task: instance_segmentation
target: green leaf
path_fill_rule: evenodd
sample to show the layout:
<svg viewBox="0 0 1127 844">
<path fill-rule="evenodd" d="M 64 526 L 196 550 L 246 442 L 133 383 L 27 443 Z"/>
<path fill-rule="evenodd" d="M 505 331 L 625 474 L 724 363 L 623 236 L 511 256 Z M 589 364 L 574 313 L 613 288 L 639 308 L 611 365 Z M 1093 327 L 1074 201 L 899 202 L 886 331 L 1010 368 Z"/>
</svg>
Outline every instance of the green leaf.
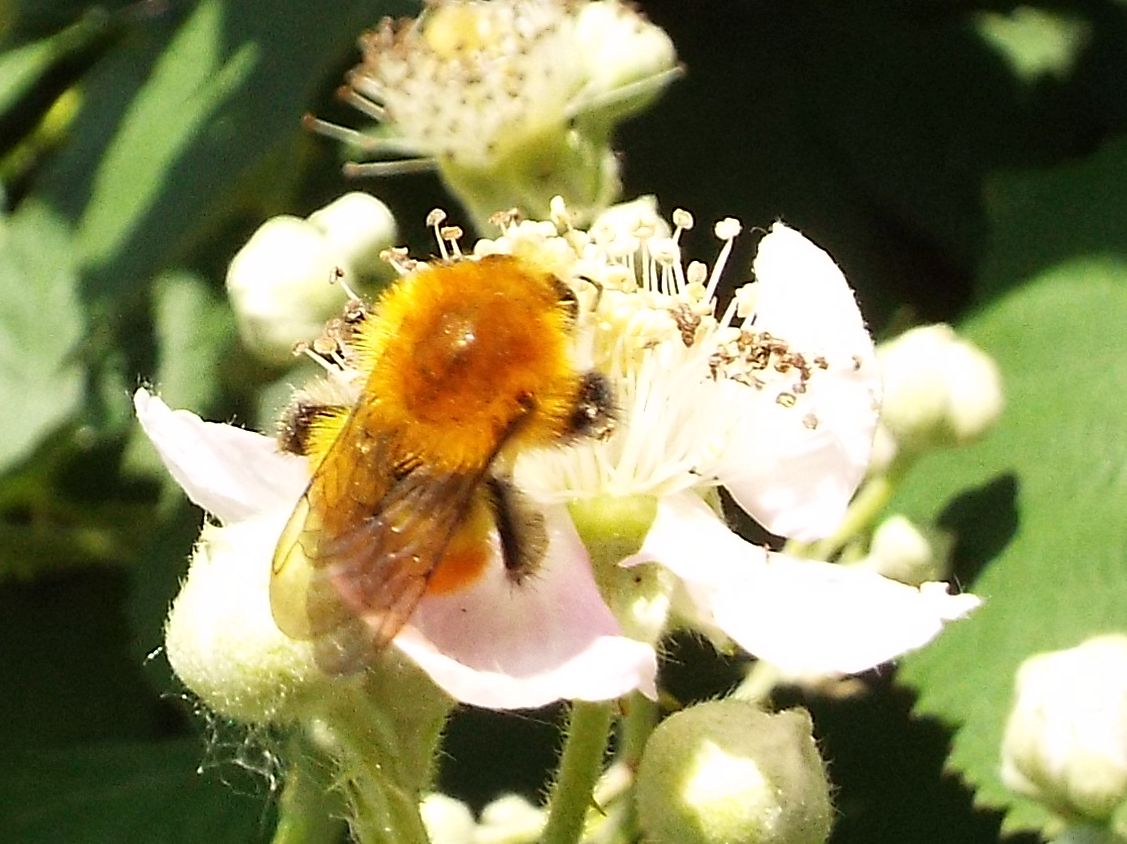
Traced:
<svg viewBox="0 0 1127 844">
<path fill-rule="evenodd" d="M 1014 674 L 1021 662 L 1034 653 L 1074 646 L 1092 635 L 1127 628 L 1127 483 L 1127 445 L 1121 399 L 1127 389 L 1127 263 L 1123 216 L 1105 218 L 1096 230 L 1081 230 L 1092 216 L 1069 205 L 1074 197 L 1110 194 L 1108 165 L 1122 167 L 1124 147 L 1115 156 L 1106 152 L 1083 164 L 997 182 L 994 207 L 1005 211 L 997 217 L 995 246 L 988 265 L 997 288 L 1011 288 L 962 326 L 964 334 L 995 357 L 1003 374 L 1008 406 L 997 431 L 975 447 L 932 457 L 915 472 L 893 506 L 922 521 L 934 519 L 957 534 L 956 563 L 968 577 L 972 568 L 987 566 L 970 586 L 986 603 L 969 620 L 953 625 L 935 645 L 907 659 L 899 678 L 919 690 L 918 711 L 958 726 L 949 764 L 976 788 L 978 803 L 1008 810 L 1005 830 L 1042 829 L 1048 815 L 1042 807 L 1009 793 L 999 779 L 1000 743 L 1012 696 Z M 1056 220 L 1051 236 L 1042 221 Z M 1109 209 L 1114 201 L 1092 199 Z"/>
<path fill-rule="evenodd" d="M 166 402 L 173 407 L 186 407 L 202 414 L 214 403 L 220 391 L 219 368 L 233 344 L 235 329 L 233 317 L 226 300 L 218 297 L 201 277 L 184 272 L 163 274 L 155 283 L 156 305 L 155 318 L 159 360 L 154 382 Z"/>
<path fill-rule="evenodd" d="M 76 293 L 77 279 L 73 269 L 71 242 L 66 228 L 55 216 L 39 205 L 25 204 L 17 214 L 0 220 L 0 432 L 0 473 L 25 458 L 40 441 L 76 414 L 83 396 L 84 378 L 76 347 L 84 332 L 83 315 Z"/>
<path fill-rule="evenodd" d="M 61 59 L 70 53 L 85 46 L 94 37 L 104 31 L 107 18 L 103 10 L 96 9 L 85 16 L 82 20 L 55 34 L 4 52 L 0 54 L 0 113 L 7 111 L 23 96 Z"/>
<path fill-rule="evenodd" d="M 976 285 L 980 298 L 987 298 L 1072 260 L 1099 255 L 1122 256 L 1127 248 L 1127 192 L 1121 188 L 1127 183 L 1127 141 L 1120 140 L 1104 147 L 1089 157 L 1028 176 L 1018 174 L 995 177 L 987 185 L 986 193 L 993 240 Z"/>
<path fill-rule="evenodd" d="M 154 57 L 154 32 L 140 48 L 125 41 L 122 51 L 138 50 L 141 60 L 153 62 L 147 73 L 136 74 L 135 62 L 108 61 L 91 95 L 93 109 L 101 98 L 121 111 L 103 154 L 89 158 L 96 170 L 79 221 L 79 252 L 92 274 L 91 293 L 112 297 L 130 290 L 217 231 L 235 210 L 278 194 L 278 186 L 295 178 L 299 168 L 266 168 L 271 155 L 293 147 L 300 135 L 300 119 L 315 93 L 348 52 L 360 30 L 391 4 L 356 0 L 330 8 L 317 4 L 279 4 L 270 0 L 201 0 L 172 34 L 165 48 Z M 60 195 L 73 188 L 74 181 L 56 177 L 51 186 Z M 121 102 L 121 87 L 139 86 L 128 102 Z"/>
<path fill-rule="evenodd" d="M 1074 72 L 1082 51 L 1091 39 L 1091 24 L 1074 13 L 1047 10 L 1029 6 L 1018 6 L 1004 12 L 984 11 L 974 14 L 974 28 L 987 44 L 991 45 L 1010 66 L 1017 77 L 1031 86 L 1047 78 L 1066 78 Z"/>
<path fill-rule="evenodd" d="M 246 784 L 238 791 L 223 781 L 222 772 L 203 764 L 204 746 L 198 738 L 155 743 L 121 743 L 18 754 L 0 773 L 0 789 L 6 797 L 0 810 L 0 825 L 6 840 L 23 844 L 118 844 L 125 841 L 167 844 L 207 842 L 211 844 L 242 844 L 269 839 L 265 798 L 246 793 Z"/>
<path fill-rule="evenodd" d="M 154 68 L 149 79 L 131 105 L 95 177 L 91 199 L 80 223 L 79 248 L 85 263 L 98 267 L 114 255 L 164 190 L 169 171 L 239 87 L 246 84 L 257 52 L 251 43 L 238 44 L 230 51 L 225 50 L 223 32 L 223 4 L 217 0 L 205 0 L 177 33 Z"/>
</svg>

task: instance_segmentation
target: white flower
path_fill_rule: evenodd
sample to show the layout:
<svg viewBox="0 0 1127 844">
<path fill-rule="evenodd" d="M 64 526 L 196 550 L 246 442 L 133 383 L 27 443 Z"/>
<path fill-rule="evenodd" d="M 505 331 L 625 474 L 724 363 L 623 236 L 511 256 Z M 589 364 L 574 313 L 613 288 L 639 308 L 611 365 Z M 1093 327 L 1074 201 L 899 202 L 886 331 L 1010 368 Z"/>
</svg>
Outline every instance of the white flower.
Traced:
<svg viewBox="0 0 1127 844">
<path fill-rule="evenodd" d="M 185 411 L 173 411 L 144 389 L 133 396 L 138 419 L 169 470 L 191 499 L 223 524 L 205 528 L 204 545 L 222 545 L 223 555 L 196 554 L 183 592 L 173 605 L 167 629 L 170 660 L 182 681 L 221 712 L 249 720 L 269 721 L 290 699 L 323 692 L 325 680 L 310 669 L 313 655 L 308 642 L 291 642 L 270 623 L 267 590 L 272 554 L 286 520 L 309 480 L 306 460 L 278 451 L 274 439 L 226 425 L 206 422 Z M 549 520 L 550 545 L 546 562 L 528 588 L 515 588 L 498 565 L 465 591 L 425 597 L 408 625 L 393 642 L 446 692 L 462 702 L 493 708 L 528 708 L 563 699 L 597 700 L 617 697 L 636 688 L 654 696 L 655 656 L 649 645 L 620 636 L 616 622 L 597 592 L 585 554 L 568 519 L 557 515 Z M 246 688 L 254 689 L 259 697 L 250 700 Z"/>
<path fill-rule="evenodd" d="M 771 533 L 806 541 L 828 535 L 839 523 L 867 466 L 878 410 L 879 380 L 871 341 L 849 286 L 829 256 L 792 229 L 777 223 L 762 240 L 754 264 L 755 282 L 741 288 L 727 307 L 719 311 L 714 294 L 739 223 L 725 219 L 715 229 L 724 246 L 711 272 L 698 262 L 682 266 L 679 233 L 692 225 L 691 215 L 676 211 L 672 237 L 646 218 L 627 231 L 595 222 L 589 233 L 566 228 L 566 215 L 555 209 L 565 231 L 538 223 L 512 224 L 500 239 L 478 243 L 476 253 L 511 252 L 545 262 L 563 277 L 588 280 L 597 322 L 588 354 L 612 380 L 623 417 L 618 436 L 519 462 L 518 481 L 540 500 L 571 500 L 598 497 L 653 497 L 657 514 L 641 547 L 625 565 L 656 561 L 679 577 L 701 627 L 719 630 L 791 678 L 860 672 L 929 642 L 946 622 L 963 616 L 979 603 L 972 595 L 949 595 L 943 582 L 908 587 L 871 572 L 772 553 L 737 536 L 705 499 L 719 485 Z"/>
<path fill-rule="evenodd" d="M 760 244 L 754 284 L 745 285 L 719 314 L 714 296 L 739 223 L 729 219 L 716 226 L 724 247 L 711 273 L 699 262 L 682 267 L 677 240 L 692 218 L 677 211 L 672 232 L 640 205 L 630 212 L 631 231 L 600 223 L 587 232 L 571 227 L 567 207 L 553 202 L 553 222 L 502 221 L 502 237 L 476 244 L 473 256 L 463 256 L 433 214 L 443 258 L 462 261 L 497 252 L 514 253 L 555 273 L 581 294 L 578 365 L 599 367 L 613 385 L 621 418 L 609 439 L 520 455 L 514 479 L 544 509 L 550 542 L 538 576 L 516 584 L 505 576 L 499 553 L 475 583 L 443 594 L 427 594 L 393 644 L 458 700 L 495 708 L 533 707 L 561 698 L 597 700 L 617 697 L 633 689 L 655 695 L 656 642 L 667 622 L 673 584 L 688 598 L 692 618 L 795 677 L 859 672 L 920 646 L 978 603 L 972 595 L 950 596 L 941 582 L 911 588 L 866 571 L 775 554 L 736 535 L 706 501 L 721 484 L 764 528 L 806 540 L 834 530 L 865 470 L 876 420 L 877 384 L 872 345 L 850 290 L 831 258 L 793 230 L 777 224 Z M 231 531 L 248 519 L 284 519 L 304 489 L 310 471 L 302 459 L 280 454 L 268 438 L 171 411 L 146 391 L 137 392 L 137 416 L 168 466 L 190 497 Z M 615 499 L 626 504 L 618 527 L 638 540 L 593 567 L 568 513 Z M 267 570 L 278 537 L 255 532 L 242 551 L 249 564 Z M 344 383 L 357 376 L 345 358 L 333 358 Z M 201 629 L 199 646 L 206 651 L 218 637 Z M 396 254 L 396 266 L 409 273 L 412 264 Z M 180 628 L 220 623 L 214 616 Z"/>
<path fill-rule="evenodd" d="M 367 135 L 312 119 L 311 127 L 382 159 L 348 168 L 354 174 L 378 174 L 435 166 L 482 226 L 496 209 L 518 206 L 529 213 L 546 216 L 549 198 L 560 192 L 577 210 L 604 207 L 618 194 L 617 162 L 608 142 L 614 123 L 646 106 L 678 71 L 673 46 L 666 34 L 620 0 L 575 3 L 564 0 L 441 0 L 429 4 L 419 19 L 387 20 L 361 38 L 362 62 L 348 76 L 345 100 L 381 124 L 379 131 Z"/>
</svg>

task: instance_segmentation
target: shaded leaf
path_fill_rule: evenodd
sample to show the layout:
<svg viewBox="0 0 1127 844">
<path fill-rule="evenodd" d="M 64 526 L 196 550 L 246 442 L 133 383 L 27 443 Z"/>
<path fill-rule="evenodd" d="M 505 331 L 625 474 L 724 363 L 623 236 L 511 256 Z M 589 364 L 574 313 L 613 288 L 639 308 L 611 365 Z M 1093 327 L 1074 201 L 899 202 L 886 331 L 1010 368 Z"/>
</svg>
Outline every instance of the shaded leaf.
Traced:
<svg viewBox="0 0 1127 844">
<path fill-rule="evenodd" d="M 280 4 L 267 0 L 201 0 L 175 32 L 122 112 L 92 181 L 79 226 L 81 255 L 92 273 L 91 294 L 113 296 L 128 291 L 215 231 L 234 210 L 254 202 L 254 197 L 277 195 L 277 186 L 295 178 L 297 168 L 264 168 L 271 153 L 293 145 L 300 133 L 300 118 L 330 70 L 347 54 L 361 28 L 374 22 L 390 4 L 372 0 L 335 5 L 330 11 L 316 4 Z M 129 75 L 130 67 L 117 64 L 114 70 Z"/>
<path fill-rule="evenodd" d="M 102 10 L 95 9 L 75 24 L 55 34 L 4 52 L 0 54 L 0 114 L 8 110 L 23 96 L 64 56 L 86 45 L 91 39 L 103 31 L 108 18 Z"/>
<path fill-rule="evenodd" d="M 6 796 L 0 812 L 0 829 L 4 830 L 6 840 L 26 844 L 119 844 L 126 841 L 142 844 L 168 844 L 205 842 L 239 844 L 270 840 L 266 798 L 233 789 L 216 770 L 200 770 L 203 754 L 201 740 L 193 738 L 157 743 L 127 743 L 86 746 L 16 755 L 0 775 L 0 788 Z"/>
<path fill-rule="evenodd" d="M 0 696 L 0 746 L 7 754 L 63 746 L 72 742 L 148 738 L 158 722 L 158 703 L 141 676 L 141 660 L 130 653 L 130 633 L 124 612 L 125 578 L 122 572 L 87 571 L 22 583 L 8 582 L 0 586 L 0 615 L 5 621 L 4 645 L 0 650 L 0 671 L 6 679 L 5 693 Z"/>
<path fill-rule="evenodd" d="M 996 177 L 988 183 L 986 192 L 993 242 L 976 284 L 978 296 L 984 299 L 1070 261 L 1103 254 L 1113 260 L 1127 259 L 1127 177 L 1127 140 L 1109 144 L 1091 156 L 1029 176 L 1007 175 Z"/>
</svg>

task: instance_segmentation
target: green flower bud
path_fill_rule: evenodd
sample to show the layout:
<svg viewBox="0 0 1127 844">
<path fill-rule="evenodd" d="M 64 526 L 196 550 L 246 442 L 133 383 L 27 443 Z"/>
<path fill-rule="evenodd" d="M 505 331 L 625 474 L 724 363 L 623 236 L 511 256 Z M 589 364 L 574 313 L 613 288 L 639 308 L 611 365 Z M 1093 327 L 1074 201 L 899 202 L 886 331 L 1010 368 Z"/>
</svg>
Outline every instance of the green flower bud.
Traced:
<svg viewBox="0 0 1127 844">
<path fill-rule="evenodd" d="M 171 608 L 165 631 L 165 649 L 171 666 L 182 682 L 216 713 L 248 723 L 281 724 L 300 718 L 308 701 L 331 694 L 330 680 L 316 664 L 311 643 L 292 640 L 276 628 L 268 603 L 269 561 L 248 551 L 276 539 L 278 520 L 258 517 L 224 527 L 206 525 L 196 547 L 185 582 Z"/>
<path fill-rule="evenodd" d="M 770 714 L 745 701 L 727 700 L 698 705 L 671 716 L 657 728 L 647 744 L 639 768 L 636 792 L 639 822 L 648 842 L 655 844 L 823 844 L 829 835 L 833 814 L 827 778 L 812 735 L 812 721 L 803 709 Z"/>
<path fill-rule="evenodd" d="M 969 443 L 991 429 L 1002 411 L 1003 403 L 1000 374 L 992 359 L 972 344 L 957 337 L 949 325 L 937 324 L 912 329 L 877 349 L 884 385 L 881 421 L 903 450 L 920 451 Z"/>
<path fill-rule="evenodd" d="M 1016 701 L 1007 723 L 1002 746 L 1002 780 L 1012 790 L 1036 798 L 1066 817 L 1079 817 L 1104 822 L 1127 802 L 1127 636 L 1114 634 L 1095 637 L 1074 648 L 1037 655 L 1026 660 L 1016 674 Z"/>
<path fill-rule="evenodd" d="M 285 364 L 292 361 L 294 343 L 318 336 L 326 320 L 342 308 L 347 296 L 339 285 L 333 284 L 339 265 L 330 245 L 320 230 L 305 220 L 285 215 L 272 218 L 262 225 L 234 258 L 228 268 L 226 285 L 242 341 L 248 350 L 268 363 Z"/>
</svg>

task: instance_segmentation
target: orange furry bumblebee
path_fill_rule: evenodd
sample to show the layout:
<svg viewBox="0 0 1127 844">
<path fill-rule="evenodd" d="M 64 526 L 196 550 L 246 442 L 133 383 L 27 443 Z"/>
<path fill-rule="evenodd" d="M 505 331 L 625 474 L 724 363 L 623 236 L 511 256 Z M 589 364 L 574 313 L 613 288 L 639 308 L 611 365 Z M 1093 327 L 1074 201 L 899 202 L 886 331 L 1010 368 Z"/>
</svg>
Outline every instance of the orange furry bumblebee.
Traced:
<svg viewBox="0 0 1127 844">
<path fill-rule="evenodd" d="M 450 592 L 473 580 L 491 558 L 491 534 L 496 530 L 505 569 L 516 582 L 533 570 L 547 549 L 543 522 L 507 478 L 512 460 L 520 450 L 609 433 L 614 423 L 609 385 L 599 373 L 579 371 L 572 359 L 571 342 L 578 307 L 573 291 L 559 279 L 511 255 L 423 265 L 387 290 L 371 315 L 353 302 L 343 321 L 358 370 L 368 373 L 351 405 L 314 393 L 301 394 L 284 417 L 280 439 L 283 448 L 311 458 L 313 477 L 285 527 L 274 554 L 270 590 L 272 612 L 279 629 L 293 638 L 314 640 L 323 666 L 342 673 L 363 666 L 400 631 L 425 593 Z"/>
</svg>

